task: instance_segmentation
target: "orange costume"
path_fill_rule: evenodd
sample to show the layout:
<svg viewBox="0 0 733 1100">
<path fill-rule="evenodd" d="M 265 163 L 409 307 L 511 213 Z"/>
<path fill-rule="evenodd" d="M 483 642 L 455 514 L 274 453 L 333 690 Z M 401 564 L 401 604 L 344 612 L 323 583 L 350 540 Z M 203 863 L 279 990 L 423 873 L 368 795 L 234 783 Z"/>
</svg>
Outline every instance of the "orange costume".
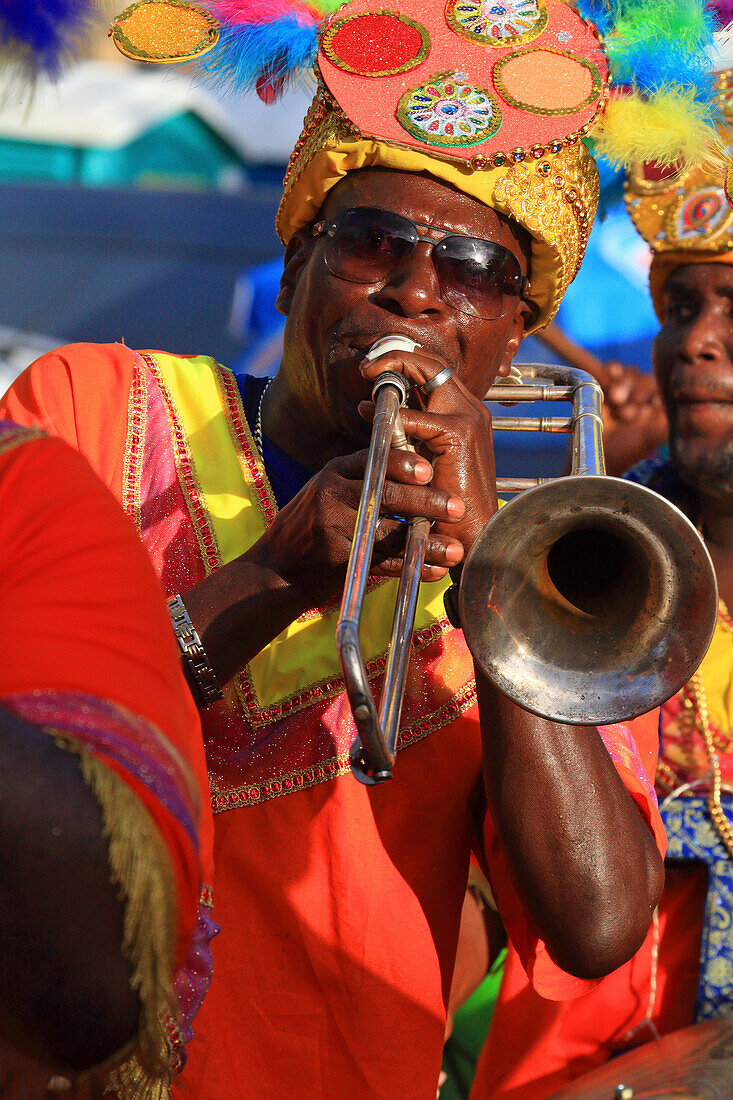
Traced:
<svg viewBox="0 0 733 1100">
<path fill-rule="evenodd" d="M 139 1096 L 157 1095 L 182 1057 L 178 1008 L 189 1018 L 209 981 L 208 942 L 214 929 L 209 916 L 212 867 L 212 834 L 199 720 L 183 681 L 158 583 L 130 524 L 111 495 L 76 451 L 39 431 L 0 422 L 0 611 L 4 626 L 0 670 L 1 706 L 49 731 L 61 745 L 79 756 L 83 775 L 99 803 L 110 844 L 110 870 L 124 896 L 126 950 L 142 1000 L 140 1052 L 157 1066 L 158 1081 L 144 1073 Z M 140 1074 L 136 1061 L 127 1061 L 111 1079 L 125 1096 Z"/>
<path fill-rule="evenodd" d="M 480 738 L 472 664 L 461 635 L 444 619 L 441 582 L 423 586 L 417 621 L 416 660 L 410 672 L 395 779 L 384 787 L 365 787 L 349 774 L 347 755 L 355 730 L 340 678 L 333 640 L 336 607 L 315 609 L 294 623 L 258 655 L 202 718 L 215 816 L 217 918 L 223 930 L 216 945 L 216 978 L 195 1023 L 187 1068 L 177 1087 L 178 1095 L 219 1100 L 222 1096 L 295 1097 L 333 1098 L 433 1096 L 439 1072 L 447 1001 L 471 846 L 483 852 L 504 921 L 533 982 L 545 997 L 576 996 L 589 986 L 557 969 L 518 905 L 490 819 L 483 813 Z M 3 402 L 5 414 L 61 435 L 83 450 L 134 519 L 167 593 L 182 592 L 256 541 L 277 509 L 230 373 L 204 356 L 187 359 L 157 353 L 141 355 L 119 345 L 76 345 L 43 357 L 18 380 Z M 637 747 L 623 726 L 601 731 L 621 776 L 662 846 L 664 837 L 647 771 L 656 754 L 655 730 Z M 373 676 L 382 673 L 395 581 L 374 585 L 367 596 L 362 639 Z M 119 422 L 104 415 L 109 408 L 129 410 Z"/>
</svg>

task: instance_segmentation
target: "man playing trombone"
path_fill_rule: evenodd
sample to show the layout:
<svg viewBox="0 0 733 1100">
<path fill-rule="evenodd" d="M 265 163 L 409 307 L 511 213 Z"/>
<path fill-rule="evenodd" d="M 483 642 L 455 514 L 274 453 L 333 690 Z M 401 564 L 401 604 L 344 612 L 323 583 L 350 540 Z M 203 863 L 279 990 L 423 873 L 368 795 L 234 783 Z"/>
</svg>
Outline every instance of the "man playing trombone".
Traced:
<svg viewBox="0 0 733 1100">
<path fill-rule="evenodd" d="M 171 602 L 191 687 L 201 705 L 216 826 L 216 900 L 221 933 L 212 988 L 197 1020 L 178 1094 L 193 1097 L 426 1097 L 435 1094 L 458 927 L 472 846 L 486 865 L 502 916 L 536 988 L 546 997 L 573 997 L 628 958 L 643 940 L 662 885 L 663 834 L 651 783 L 656 757 L 656 729 L 635 741 L 623 726 L 566 726 L 533 716 L 512 703 L 477 671 L 460 632 L 447 621 L 443 600 L 479 532 L 497 509 L 491 419 L 481 399 L 496 376 L 506 375 L 523 335 L 550 320 L 582 257 L 598 194 L 595 164 L 579 137 L 597 120 L 608 68 L 594 31 L 570 5 L 531 3 L 518 24 L 504 18 L 501 46 L 535 40 L 533 96 L 563 77 L 570 100 L 559 109 L 515 110 L 519 86 L 504 66 L 504 100 L 485 90 L 498 57 L 523 66 L 525 53 L 502 53 L 450 3 L 397 15 L 358 0 L 321 27 L 318 91 L 288 170 L 277 226 L 287 247 L 279 307 L 287 316 L 283 361 L 273 383 L 236 378 L 209 358 L 134 352 L 122 345 L 79 345 L 59 350 L 34 364 L 4 398 L 5 415 L 55 431 L 82 449 L 136 520 Z M 347 757 L 355 732 L 332 640 L 363 478 L 372 411 L 371 381 L 389 367 L 414 384 L 402 423 L 419 451 L 391 451 L 361 636 L 368 674 L 379 691 L 407 516 L 431 521 L 400 730 L 399 757 L 392 783 L 370 787 L 354 781 Z M 414 350 L 367 357 L 377 340 L 392 334 L 414 342 Z M 266 96 L 281 79 L 263 62 L 257 85 Z M 515 155 L 500 152 L 505 132 Z"/>
</svg>

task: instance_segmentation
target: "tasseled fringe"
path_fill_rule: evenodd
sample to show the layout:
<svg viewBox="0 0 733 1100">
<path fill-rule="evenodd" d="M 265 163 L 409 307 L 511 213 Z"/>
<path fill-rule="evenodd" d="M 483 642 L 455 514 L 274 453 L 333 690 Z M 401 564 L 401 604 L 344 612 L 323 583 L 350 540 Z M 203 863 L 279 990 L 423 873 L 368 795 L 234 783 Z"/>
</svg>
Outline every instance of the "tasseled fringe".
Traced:
<svg viewBox="0 0 733 1100">
<path fill-rule="evenodd" d="M 176 1021 L 180 1016 L 172 985 L 176 940 L 176 909 L 174 881 L 167 851 L 148 812 L 120 777 L 80 744 L 64 737 L 59 739 L 61 744 L 78 754 L 83 777 L 100 806 L 104 825 L 104 836 L 108 841 L 111 879 L 119 885 L 124 905 L 124 932 L 123 951 L 132 968 L 131 986 L 138 992 L 141 1004 L 140 1030 L 133 1054 L 112 1070 L 105 1080 L 106 1091 L 116 1094 L 122 1100 L 165 1100 L 170 1094 L 170 1057 L 163 1020 L 166 1013 Z"/>
<path fill-rule="evenodd" d="M 116 1068 L 108 1078 L 105 1089 L 105 1094 L 111 1094 L 120 1100 L 170 1100 L 171 1094 L 170 1077 L 155 1077 L 150 1075 L 140 1064 L 135 1056 L 129 1058 Z"/>
<path fill-rule="evenodd" d="M 611 98 L 597 128 L 592 135 L 592 146 L 595 153 L 604 157 L 615 167 L 628 167 L 639 162 L 656 162 L 664 166 L 704 164 L 721 171 L 726 161 L 726 148 L 711 119 L 710 106 L 698 102 L 693 89 L 667 88 L 643 99 L 635 95 L 619 95 Z"/>
</svg>

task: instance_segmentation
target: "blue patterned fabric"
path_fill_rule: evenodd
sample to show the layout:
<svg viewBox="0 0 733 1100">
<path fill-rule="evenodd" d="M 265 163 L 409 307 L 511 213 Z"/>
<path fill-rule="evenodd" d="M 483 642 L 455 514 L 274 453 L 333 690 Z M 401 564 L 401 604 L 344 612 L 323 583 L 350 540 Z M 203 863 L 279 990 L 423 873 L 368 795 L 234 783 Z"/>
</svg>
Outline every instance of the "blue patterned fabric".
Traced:
<svg viewBox="0 0 733 1100">
<path fill-rule="evenodd" d="M 626 472 L 623 477 L 628 480 L 646 486 L 664 497 L 685 513 L 692 522 L 696 523 L 699 518 L 699 499 L 695 491 L 681 479 L 664 446 L 655 457 L 644 460 Z"/>
<path fill-rule="evenodd" d="M 724 1015 L 733 1011 L 733 865 L 714 827 L 704 798 L 683 796 L 660 806 L 660 810 L 669 842 L 667 859 L 708 864 L 709 876 L 700 953 L 700 970 L 695 1012 L 696 1021 Z M 733 797 L 722 798 L 723 809 L 729 818 L 733 809 Z"/>
</svg>

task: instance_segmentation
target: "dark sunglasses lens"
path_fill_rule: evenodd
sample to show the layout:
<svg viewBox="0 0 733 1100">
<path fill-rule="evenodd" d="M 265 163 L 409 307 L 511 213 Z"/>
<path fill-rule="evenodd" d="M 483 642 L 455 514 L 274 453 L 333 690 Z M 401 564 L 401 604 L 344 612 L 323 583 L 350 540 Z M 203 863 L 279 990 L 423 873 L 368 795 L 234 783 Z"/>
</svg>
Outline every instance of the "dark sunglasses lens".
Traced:
<svg viewBox="0 0 733 1100">
<path fill-rule="evenodd" d="M 416 244 L 416 234 L 411 224 L 398 216 L 383 211 L 361 208 L 346 212 L 336 219 L 334 234 L 326 238 L 325 258 L 328 269 L 338 277 L 358 283 L 376 283 L 388 276 Z"/>
<path fill-rule="evenodd" d="M 445 300 L 462 312 L 485 319 L 493 320 L 501 316 L 505 308 L 505 296 L 518 296 L 521 291 L 522 280 L 521 271 L 515 257 L 501 246 L 476 239 L 457 237 L 448 237 L 434 248 L 434 261 Z"/>
</svg>

